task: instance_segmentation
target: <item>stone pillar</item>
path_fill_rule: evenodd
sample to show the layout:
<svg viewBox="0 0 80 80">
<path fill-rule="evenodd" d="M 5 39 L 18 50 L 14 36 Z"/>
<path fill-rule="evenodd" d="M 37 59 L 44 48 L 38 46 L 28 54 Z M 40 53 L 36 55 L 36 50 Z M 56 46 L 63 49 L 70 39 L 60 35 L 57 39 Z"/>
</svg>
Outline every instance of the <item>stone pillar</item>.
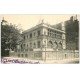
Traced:
<svg viewBox="0 0 80 80">
<path fill-rule="evenodd" d="M 66 49 L 66 41 L 65 30 L 65 22 L 62 22 L 62 31 L 63 29 L 64 33 L 62 33 L 62 48 L 65 49 Z"/>
<path fill-rule="evenodd" d="M 65 49 L 66 49 L 66 40 L 65 33 L 63 33 L 62 36 L 62 48 Z"/>
</svg>

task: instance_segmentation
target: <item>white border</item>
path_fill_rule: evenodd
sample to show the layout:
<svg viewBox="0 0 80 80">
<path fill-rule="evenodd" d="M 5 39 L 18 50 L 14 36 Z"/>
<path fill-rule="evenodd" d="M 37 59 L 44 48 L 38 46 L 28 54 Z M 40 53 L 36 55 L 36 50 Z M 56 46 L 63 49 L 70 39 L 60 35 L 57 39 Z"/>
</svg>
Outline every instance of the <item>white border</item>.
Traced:
<svg viewBox="0 0 80 80">
<path fill-rule="evenodd" d="M 79 74 L 80 70 L 80 65 L 78 64 L 51 64 L 53 65 L 49 64 L 44 64 L 36 65 L 30 64 L 24 65 L 26 64 L 22 65 L 14 64 L 15 65 L 11 64 L 10 65 L 4 64 L 5 65 L 1 64 L 0 64 L 0 80 L 80 80 L 80 72 Z M 0 0 L 0 14 L 80 14 L 80 0 Z"/>
</svg>

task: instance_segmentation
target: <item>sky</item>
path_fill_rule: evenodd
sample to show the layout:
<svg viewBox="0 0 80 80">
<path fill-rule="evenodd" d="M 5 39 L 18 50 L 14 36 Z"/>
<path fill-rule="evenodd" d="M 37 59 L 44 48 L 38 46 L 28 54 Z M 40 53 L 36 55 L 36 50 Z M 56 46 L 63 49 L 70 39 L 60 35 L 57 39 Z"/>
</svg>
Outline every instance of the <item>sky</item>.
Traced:
<svg viewBox="0 0 80 80">
<path fill-rule="evenodd" d="M 44 20 L 45 23 L 48 23 L 52 25 L 62 22 L 63 22 L 70 19 L 71 16 L 76 16 L 71 14 L 65 15 L 61 14 L 63 15 L 38 15 L 40 14 L 36 15 L 37 14 L 33 15 L 32 14 L 30 15 L 26 14 L 28 15 L 24 14 L 20 15 L 22 14 L 18 15 L 20 14 L 12 14 L 14 15 L 10 14 L 12 15 L 8 14 L 4 14 L 6 15 L 0 15 L 0 19 L 2 19 L 4 16 L 4 19 L 10 23 L 18 25 L 18 27 L 24 30 L 30 29 L 31 28 L 35 26 L 41 22 L 41 20 Z M 80 20 L 80 16 L 78 14 L 78 16 Z"/>
</svg>

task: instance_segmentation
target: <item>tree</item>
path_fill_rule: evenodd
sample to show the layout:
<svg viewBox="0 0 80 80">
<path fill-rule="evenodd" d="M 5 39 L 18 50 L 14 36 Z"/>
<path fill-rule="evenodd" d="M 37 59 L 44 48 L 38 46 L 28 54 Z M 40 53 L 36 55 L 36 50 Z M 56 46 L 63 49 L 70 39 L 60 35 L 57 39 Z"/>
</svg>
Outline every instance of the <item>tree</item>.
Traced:
<svg viewBox="0 0 80 80">
<path fill-rule="evenodd" d="M 8 25 L 10 24 L 4 24 L 3 26 L 3 22 L 8 22 L 4 20 L 2 20 L 1 25 L 1 56 L 5 56 L 9 54 L 6 54 L 9 53 L 10 49 L 12 50 L 16 50 L 16 48 L 17 44 L 21 42 L 22 38 L 21 36 L 20 29 L 18 29 L 16 25 L 11 25 L 13 24 Z M 6 51 L 7 51 L 8 52 L 6 52 Z"/>
</svg>

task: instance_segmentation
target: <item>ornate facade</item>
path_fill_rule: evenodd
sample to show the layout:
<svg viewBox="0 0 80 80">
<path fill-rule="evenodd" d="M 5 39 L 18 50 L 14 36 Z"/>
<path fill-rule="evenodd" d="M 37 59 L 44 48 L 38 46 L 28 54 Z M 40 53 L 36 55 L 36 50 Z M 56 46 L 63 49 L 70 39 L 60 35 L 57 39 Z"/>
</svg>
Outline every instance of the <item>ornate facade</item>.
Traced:
<svg viewBox="0 0 80 80">
<path fill-rule="evenodd" d="M 32 28 L 28 30 L 23 32 L 22 34 L 23 38 L 23 41 L 21 45 L 21 49 L 24 51 L 28 51 L 26 52 L 31 51 L 40 51 L 45 48 L 46 48 L 46 52 L 48 50 L 54 51 L 52 50 L 57 50 L 66 49 L 65 38 L 65 31 L 64 26 L 61 25 L 61 30 L 59 29 L 53 28 L 55 27 L 45 23 L 40 23 L 42 24 L 39 24 Z"/>
<path fill-rule="evenodd" d="M 22 50 L 20 51 L 25 53 L 24 54 L 20 54 L 18 55 L 22 57 L 26 55 L 27 56 L 28 54 L 28 57 L 31 56 L 29 57 L 34 56 L 40 58 L 44 59 L 43 58 L 45 57 L 45 53 L 48 52 L 49 53 L 53 51 L 57 51 L 61 50 L 66 49 L 66 44 L 65 40 L 66 42 L 65 38 L 66 40 L 65 35 L 65 29 L 63 23 L 61 23 L 57 25 L 53 25 L 53 26 L 49 24 L 45 23 L 43 23 L 43 22 L 39 24 L 32 28 L 27 30 L 22 33 L 23 41 L 22 42 L 18 47 L 18 49 L 21 49 L 18 51 Z M 61 29 L 58 29 L 58 25 L 60 28 Z M 57 28 L 54 27 L 57 26 Z"/>
<path fill-rule="evenodd" d="M 76 27 L 77 27 L 79 26 L 76 26 L 75 23 L 71 27 L 72 17 L 71 19 L 61 23 L 59 23 L 55 25 L 51 25 L 47 23 L 44 23 L 43 21 L 39 24 L 35 26 L 30 29 L 27 30 L 22 33 L 23 40 L 22 41 L 17 47 L 17 54 L 15 53 L 16 56 L 21 57 L 29 58 L 30 60 L 30 58 L 33 59 L 44 59 L 42 60 L 51 59 L 63 59 L 67 58 L 78 57 L 78 51 L 76 52 L 77 49 L 75 48 L 79 46 L 77 45 L 79 44 L 75 43 L 79 41 L 78 40 L 78 33 L 79 32 L 75 31 L 76 29 L 78 30 Z M 72 22 L 76 22 L 76 20 L 72 20 L 74 21 Z M 67 25 L 67 22 L 69 22 L 69 25 Z M 74 34 L 70 35 L 68 35 L 72 33 L 74 33 Z M 12 57 L 15 54 L 11 54 Z M 75 28 L 75 29 L 74 28 L 73 30 L 74 26 L 75 25 Z M 70 39 L 73 37 L 74 39 Z M 75 38 L 76 40 L 76 42 L 75 42 Z M 77 37 L 76 35 L 77 32 Z M 69 43 L 72 42 L 71 44 Z M 75 46 L 74 43 L 76 44 Z M 74 35 L 75 33 L 75 36 Z M 73 49 L 74 48 L 76 49 Z"/>
</svg>

